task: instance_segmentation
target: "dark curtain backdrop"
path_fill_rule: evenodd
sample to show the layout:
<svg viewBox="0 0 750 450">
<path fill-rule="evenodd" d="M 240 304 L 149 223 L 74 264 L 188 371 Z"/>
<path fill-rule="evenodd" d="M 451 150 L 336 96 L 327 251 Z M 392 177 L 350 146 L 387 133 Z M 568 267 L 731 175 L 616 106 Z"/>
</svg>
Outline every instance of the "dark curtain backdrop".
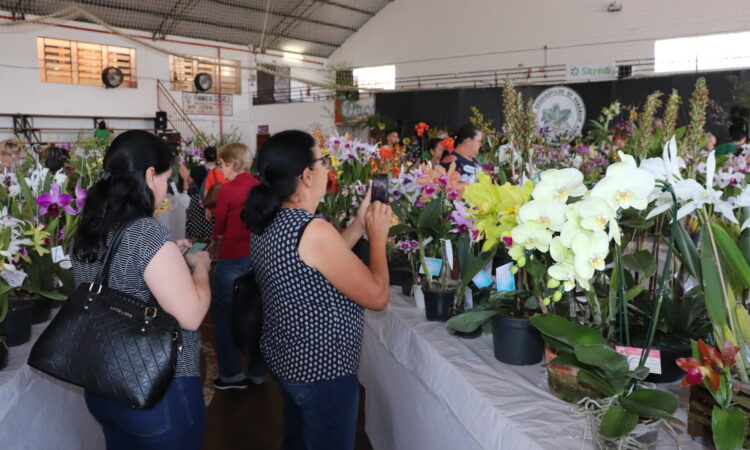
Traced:
<svg viewBox="0 0 750 450">
<path fill-rule="evenodd" d="M 683 98 L 678 126 L 686 124 L 688 119 L 688 103 L 697 79 L 702 76 L 706 78 L 711 100 L 723 109 L 725 114 L 716 114 L 716 108 L 709 105 L 707 129 L 718 136 L 720 143 L 728 138 L 727 124 L 721 122 L 728 121 L 733 108 L 750 105 L 739 105 L 735 98 L 737 93 L 728 78 L 732 75 L 738 76 L 750 85 L 750 70 L 739 70 L 645 78 L 639 78 L 600 82 L 564 84 L 576 91 L 583 98 L 586 108 L 586 121 L 597 118 L 602 108 L 619 99 L 623 105 L 634 105 L 640 107 L 650 93 L 656 90 L 662 91 L 664 102 L 674 87 Z M 502 123 L 502 88 L 470 88 L 390 93 L 377 93 L 375 99 L 376 111 L 397 120 L 405 136 L 413 134 L 413 125 L 421 121 L 436 126 L 453 130 L 467 122 L 471 114 L 469 109 L 472 105 L 478 107 L 487 119 L 493 120 L 493 127 L 499 130 Z M 519 86 L 519 90 L 527 100 L 532 99 L 551 86 Z M 750 99 L 750 93 L 746 88 L 743 95 Z M 664 113 L 661 107 L 658 117 Z"/>
</svg>

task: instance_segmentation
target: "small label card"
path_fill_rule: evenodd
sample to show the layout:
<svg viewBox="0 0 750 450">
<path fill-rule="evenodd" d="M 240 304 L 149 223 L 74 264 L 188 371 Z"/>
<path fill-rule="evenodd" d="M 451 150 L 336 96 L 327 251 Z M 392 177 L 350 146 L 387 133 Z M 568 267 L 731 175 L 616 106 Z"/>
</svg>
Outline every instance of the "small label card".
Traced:
<svg viewBox="0 0 750 450">
<path fill-rule="evenodd" d="M 480 270 L 473 278 L 472 280 L 476 286 L 480 289 L 487 287 L 492 285 L 493 281 L 489 274 L 483 270 Z"/>
<path fill-rule="evenodd" d="M 453 251 L 451 241 L 449 240 L 442 239 L 441 241 L 443 242 L 445 246 L 446 256 L 450 269 L 453 270 Z"/>
<path fill-rule="evenodd" d="M 643 349 L 641 348 L 632 347 L 616 346 L 616 351 L 621 354 L 627 356 L 630 370 L 635 370 L 638 366 Z M 661 367 L 660 350 L 650 350 L 645 365 L 652 374 L 662 374 Z"/>
<path fill-rule="evenodd" d="M 425 260 L 428 270 L 431 276 L 439 276 L 442 266 L 442 259 L 437 258 L 433 258 L 427 257 Z M 424 274 L 423 266 L 420 264 L 419 274 Z"/>
<path fill-rule="evenodd" d="M 57 263 L 65 259 L 67 259 L 64 253 L 62 246 L 57 246 L 52 248 L 51 255 L 53 263 Z"/>
<path fill-rule="evenodd" d="M 9 269 L 5 269 L 0 272 L 0 276 L 7 282 L 9 286 L 14 287 L 20 287 L 23 283 L 24 279 L 26 278 L 27 274 L 14 268 Z"/>
<path fill-rule="evenodd" d="M 497 291 L 512 291 L 516 289 L 515 282 L 515 278 L 511 271 L 513 263 L 508 263 L 504 265 L 496 268 L 496 273 Z"/>
</svg>

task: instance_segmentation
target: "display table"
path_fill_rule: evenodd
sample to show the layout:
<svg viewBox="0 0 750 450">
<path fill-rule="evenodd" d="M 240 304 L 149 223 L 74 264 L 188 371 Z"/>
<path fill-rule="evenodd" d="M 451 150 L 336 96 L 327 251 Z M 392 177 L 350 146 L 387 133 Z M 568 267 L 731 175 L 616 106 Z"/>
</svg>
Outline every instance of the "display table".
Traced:
<svg viewBox="0 0 750 450">
<path fill-rule="evenodd" d="M 491 335 L 469 340 L 449 335 L 446 324 L 426 321 L 424 311 L 416 308 L 411 299 L 401 295 L 400 288 L 392 287 L 389 307 L 382 312 L 366 312 L 359 378 L 366 391 L 365 411 L 366 431 L 375 450 L 531 449 L 550 450 L 593 448 L 591 429 L 576 407 L 552 396 L 547 388 L 546 369 L 540 364 L 529 366 L 514 366 L 503 364 L 494 358 Z M 680 395 L 680 419 L 686 418 L 687 390 L 672 384 L 665 388 Z M 683 449 L 704 447 L 699 443 L 691 440 L 684 430 L 678 430 L 678 438 Z M 659 448 L 677 448 L 677 442 L 662 428 Z"/>
<path fill-rule="evenodd" d="M 32 339 L 24 345 L 9 348 L 9 366 L 0 371 L 0 448 L 18 450 L 56 449 L 61 450 L 99 450 L 105 448 L 104 437 L 100 426 L 90 414 L 85 404 L 82 389 L 55 379 L 29 367 L 26 363 L 33 344 L 49 322 L 32 326 Z"/>
</svg>

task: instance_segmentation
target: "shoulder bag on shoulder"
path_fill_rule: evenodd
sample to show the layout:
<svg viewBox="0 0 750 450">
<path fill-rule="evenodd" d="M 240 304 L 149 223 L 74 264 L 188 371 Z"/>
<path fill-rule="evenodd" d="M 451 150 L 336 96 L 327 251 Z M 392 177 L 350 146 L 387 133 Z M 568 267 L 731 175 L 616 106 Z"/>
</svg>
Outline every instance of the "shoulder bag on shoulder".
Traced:
<svg viewBox="0 0 750 450">
<path fill-rule="evenodd" d="M 101 395 L 137 408 L 150 408 L 160 400 L 173 379 L 178 351 L 182 350 L 180 328 L 176 319 L 164 311 L 154 299 L 148 305 L 136 298 L 106 286 L 111 262 L 130 222 L 117 231 L 107 251 L 101 268 L 94 282 L 79 285 L 34 345 L 28 361 L 29 365 L 61 380 L 75 384 Z"/>
</svg>

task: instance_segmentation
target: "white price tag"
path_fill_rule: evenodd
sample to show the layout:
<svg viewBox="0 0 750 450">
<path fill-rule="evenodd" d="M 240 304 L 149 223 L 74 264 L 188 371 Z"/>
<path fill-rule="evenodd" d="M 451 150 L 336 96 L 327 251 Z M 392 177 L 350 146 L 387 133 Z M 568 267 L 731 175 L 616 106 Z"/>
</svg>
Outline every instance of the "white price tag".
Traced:
<svg viewBox="0 0 750 450">
<path fill-rule="evenodd" d="M 5 269 L 0 272 L 0 276 L 12 287 L 18 287 L 22 285 L 24 280 L 27 275 L 25 272 L 20 271 L 13 268 L 14 269 Z"/>
<path fill-rule="evenodd" d="M 446 256 L 450 269 L 453 270 L 453 259 L 454 261 L 453 254 L 452 245 L 450 240 L 442 239 L 442 243 L 443 242 L 445 246 Z"/>
<path fill-rule="evenodd" d="M 635 370 L 638 366 L 643 349 L 641 348 L 632 347 L 616 346 L 616 351 L 621 354 L 627 356 L 630 370 Z M 660 350 L 650 350 L 645 365 L 652 374 L 662 374 L 661 367 Z"/>
<path fill-rule="evenodd" d="M 62 246 L 57 246 L 53 248 L 52 247 L 51 255 L 53 263 L 57 263 L 65 259 L 67 259 L 64 253 Z"/>
</svg>

